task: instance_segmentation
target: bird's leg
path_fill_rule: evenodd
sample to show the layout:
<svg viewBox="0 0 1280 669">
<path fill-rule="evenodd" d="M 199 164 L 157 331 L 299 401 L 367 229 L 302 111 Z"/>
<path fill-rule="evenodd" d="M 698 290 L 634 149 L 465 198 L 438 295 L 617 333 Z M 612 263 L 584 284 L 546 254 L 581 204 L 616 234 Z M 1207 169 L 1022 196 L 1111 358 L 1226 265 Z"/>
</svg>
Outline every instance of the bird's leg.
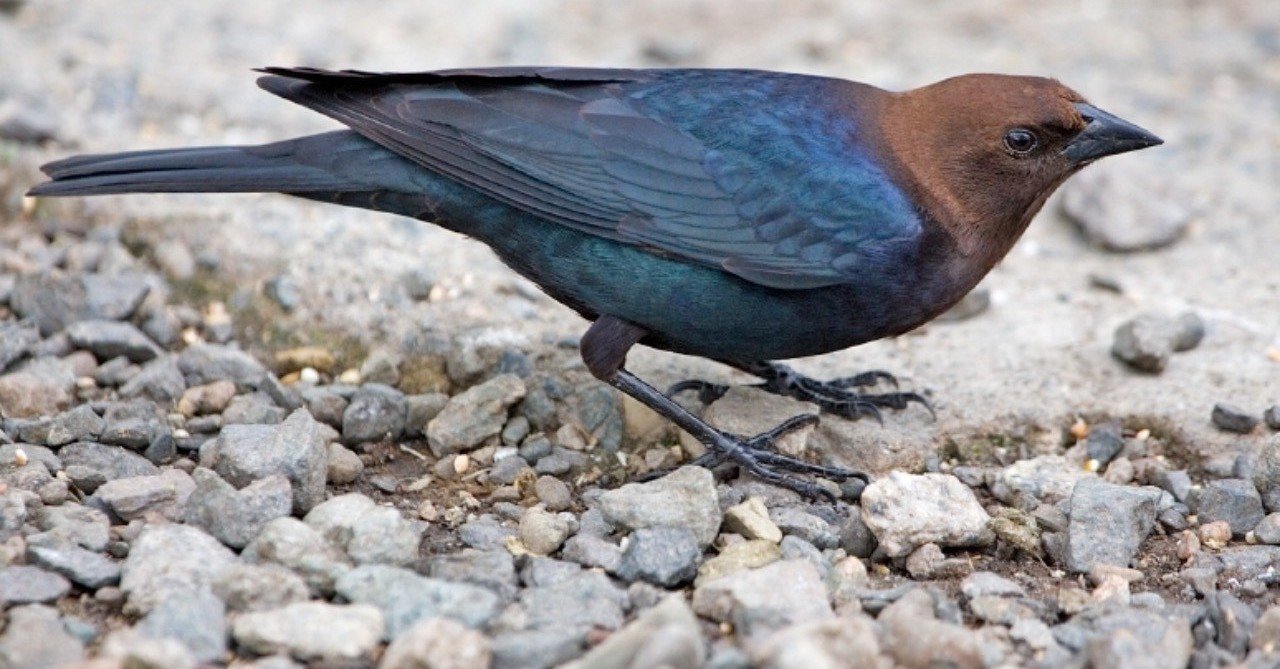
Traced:
<svg viewBox="0 0 1280 669">
<path fill-rule="evenodd" d="M 815 483 L 791 474 L 805 474 L 819 476 L 839 482 L 852 478 L 867 480 L 866 474 L 851 470 L 814 464 L 777 453 L 773 448 L 773 443 L 787 433 L 813 423 L 818 419 L 811 415 L 796 416 L 766 432 L 751 437 L 729 434 L 713 427 L 628 371 L 623 367 L 627 350 L 647 334 L 641 327 L 611 316 L 601 316 L 591 327 L 581 340 L 582 356 L 592 374 L 644 404 L 686 431 L 709 449 L 708 455 L 697 459 L 693 463 L 705 466 L 714 466 L 723 462 L 732 462 L 755 477 L 770 483 L 793 490 L 807 497 L 823 497 L 834 501 L 833 493 Z"/>
<path fill-rule="evenodd" d="M 920 403 L 933 413 L 932 408 L 926 398 L 915 392 L 871 393 L 859 392 L 855 389 L 873 386 L 882 381 L 898 387 L 897 379 L 887 372 L 876 370 L 824 382 L 802 375 L 785 365 L 764 361 L 751 363 L 727 363 L 736 368 L 763 379 L 762 383 L 753 386 L 769 392 L 817 404 L 823 411 L 852 419 L 871 417 L 881 421 L 881 408 L 904 409 L 912 402 Z M 700 401 L 706 403 L 719 398 L 728 390 L 729 386 L 697 380 L 687 380 L 673 385 L 668 391 L 669 395 L 692 390 L 697 391 Z"/>
</svg>

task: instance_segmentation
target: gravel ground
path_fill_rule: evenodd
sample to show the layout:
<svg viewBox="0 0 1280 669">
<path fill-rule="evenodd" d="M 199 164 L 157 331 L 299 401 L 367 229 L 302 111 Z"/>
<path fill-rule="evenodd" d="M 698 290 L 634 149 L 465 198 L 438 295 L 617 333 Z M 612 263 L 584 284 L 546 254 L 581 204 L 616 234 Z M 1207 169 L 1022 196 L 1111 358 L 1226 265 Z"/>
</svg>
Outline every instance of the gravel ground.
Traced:
<svg viewBox="0 0 1280 669">
<path fill-rule="evenodd" d="M 298 12 L 295 3 L 79 2 L 0 3 L 0 345 L 0 667 L 414 667 L 1275 666 L 1280 660 L 1280 340 L 1279 207 L 1280 19 L 1269 2 L 1040 2 L 899 3 L 769 2 L 334 3 Z M 248 68 L 268 64 L 400 69 L 531 62 L 567 64 L 754 66 L 835 74 L 901 89 L 967 70 L 1049 73 L 1166 138 L 1166 147 L 1098 165 L 1068 184 L 1004 264 L 948 319 L 901 338 L 797 364 L 817 376 L 887 368 L 933 398 L 938 418 L 916 408 L 858 424 L 829 417 L 786 445 L 817 460 L 869 468 L 878 476 L 859 499 L 819 506 L 728 471 L 684 467 L 654 482 L 624 484 L 642 472 L 680 466 L 697 446 L 589 376 L 575 354 L 582 322 L 503 268 L 483 247 L 420 223 L 267 196 L 136 197 L 38 203 L 20 198 L 40 161 L 74 152 L 273 139 L 328 128 L 323 120 L 255 91 Z M 738 388 L 699 412 L 722 429 L 750 434 L 812 407 Z M 641 350 L 634 367 L 662 383 L 693 376 L 745 381 L 710 363 Z"/>
</svg>

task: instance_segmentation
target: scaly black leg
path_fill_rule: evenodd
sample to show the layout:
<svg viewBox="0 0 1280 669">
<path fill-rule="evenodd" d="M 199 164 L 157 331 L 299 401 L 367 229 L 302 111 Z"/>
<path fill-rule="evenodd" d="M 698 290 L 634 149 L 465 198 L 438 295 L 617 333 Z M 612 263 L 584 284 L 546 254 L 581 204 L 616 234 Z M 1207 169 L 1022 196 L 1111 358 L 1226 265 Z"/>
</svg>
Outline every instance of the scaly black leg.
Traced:
<svg viewBox="0 0 1280 669">
<path fill-rule="evenodd" d="M 920 403 L 933 414 L 933 410 L 926 398 L 915 392 L 863 393 L 852 389 L 869 387 L 883 381 L 897 387 L 898 381 L 892 374 L 877 370 L 824 382 L 807 377 L 782 364 L 770 362 L 745 363 L 727 363 L 764 380 L 753 386 L 775 394 L 791 397 L 816 404 L 823 411 L 852 419 L 871 417 L 882 422 L 881 409 L 886 408 L 898 410 L 904 409 L 912 402 Z M 689 391 L 697 391 L 700 402 L 707 403 L 717 400 L 726 393 L 730 386 L 697 380 L 688 380 L 671 385 L 668 395 Z"/>
<path fill-rule="evenodd" d="M 583 358 L 592 374 L 639 401 L 673 422 L 708 447 L 709 453 L 695 460 L 695 464 L 711 466 L 730 461 L 757 478 L 812 498 L 819 497 L 834 501 L 835 497 L 830 491 L 809 480 L 796 477 L 791 474 L 803 474 L 819 476 L 839 482 L 854 478 L 867 481 L 867 475 L 856 471 L 814 464 L 775 452 L 774 442 L 791 431 L 813 424 L 818 419 L 810 414 L 794 417 L 768 431 L 751 437 L 729 434 L 713 427 L 623 368 L 626 352 L 648 333 L 636 325 L 611 316 L 601 316 L 580 340 Z"/>
<path fill-rule="evenodd" d="M 818 417 L 811 415 L 797 416 L 764 433 L 751 437 L 745 437 L 729 434 L 714 428 L 626 370 L 620 368 L 608 382 L 615 387 L 640 401 L 688 432 L 712 451 L 693 462 L 705 466 L 714 466 L 726 461 L 732 462 L 755 477 L 778 486 L 787 488 L 809 498 L 822 497 L 834 502 L 836 497 L 828 490 L 810 481 L 792 476 L 787 473 L 811 474 L 841 482 L 851 478 L 869 480 L 865 473 L 845 469 L 814 464 L 775 452 L 773 445 L 776 440 L 788 432 L 815 423 Z"/>
</svg>

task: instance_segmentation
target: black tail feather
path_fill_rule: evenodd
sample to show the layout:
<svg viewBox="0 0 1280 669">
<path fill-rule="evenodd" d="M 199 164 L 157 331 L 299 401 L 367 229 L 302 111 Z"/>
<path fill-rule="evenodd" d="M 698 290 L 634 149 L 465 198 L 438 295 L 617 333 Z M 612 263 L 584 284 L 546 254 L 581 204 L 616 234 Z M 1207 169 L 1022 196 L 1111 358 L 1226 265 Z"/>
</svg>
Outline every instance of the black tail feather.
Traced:
<svg viewBox="0 0 1280 669">
<path fill-rule="evenodd" d="M 304 154 L 316 155 L 316 149 L 340 143 L 351 135 L 347 130 L 259 146 L 233 146 L 168 149 L 96 155 L 82 155 L 45 164 L 40 169 L 52 179 L 33 188 L 27 194 L 34 196 L 67 196 L 159 192 L 281 192 L 300 193 L 343 190 L 352 186 L 349 180 L 313 164 L 304 164 L 296 158 Z"/>
</svg>

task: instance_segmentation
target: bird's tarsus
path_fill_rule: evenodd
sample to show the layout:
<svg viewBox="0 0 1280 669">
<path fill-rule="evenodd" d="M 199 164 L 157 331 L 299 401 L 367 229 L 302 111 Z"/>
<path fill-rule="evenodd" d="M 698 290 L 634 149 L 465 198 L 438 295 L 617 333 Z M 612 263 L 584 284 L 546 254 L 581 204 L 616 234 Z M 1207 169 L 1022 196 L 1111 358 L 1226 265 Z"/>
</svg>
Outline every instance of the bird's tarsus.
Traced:
<svg viewBox="0 0 1280 669">
<path fill-rule="evenodd" d="M 834 503 L 837 498 L 831 491 L 813 482 L 788 474 L 805 474 L 823 477 L 839 483 L 852 478 L 868 481 L 866 473 L 836 467 L 816 464 L 778 453 L 774 449 L 775 442 L 792 431 L 818 423 L 818 416 L 811 414 L 803 414 L 791 418 L 765 432 L 752 437 L 744 437 L 721 432 L 709 451 L 688 463 L 712 469 L 729 461 L 758 479 L 792 490 L 808 498 L 823 498 Z M 647 473 L 637 479 L 643 481 L 652 480 L 669 473 L 672 469 L 662 469 Z"/>
</svg>

